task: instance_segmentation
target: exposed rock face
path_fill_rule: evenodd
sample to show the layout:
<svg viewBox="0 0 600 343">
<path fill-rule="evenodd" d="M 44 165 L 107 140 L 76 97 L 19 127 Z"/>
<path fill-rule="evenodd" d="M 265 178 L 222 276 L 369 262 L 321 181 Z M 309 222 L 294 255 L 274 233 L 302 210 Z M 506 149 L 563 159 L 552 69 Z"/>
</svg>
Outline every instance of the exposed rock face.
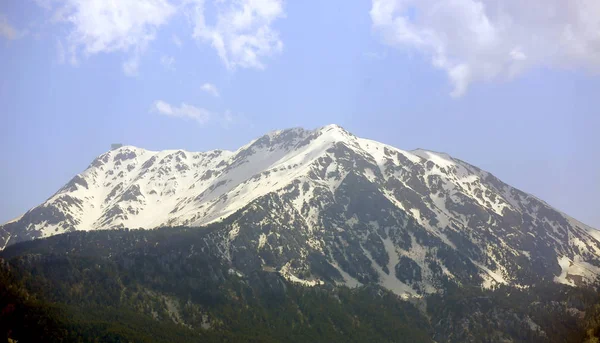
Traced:
<svg viewBox="0 0 600 343">
<path fill-rule="evenodd" d="M 0 226 L 0 248 L 21 241 L 76 230 L 173 226 L 200 226 L 217 221 L 223 221 L 222 228 L 211 235 L 212 243 L 239 273 L 247 273 L 260 269 L 277 271 L 291 280 L 305 284 L 336 283 L 351 285 L 377 283 L 402 295 L 416 295 L 434 292 L 449 283 L 480 285 L 487 287 L 500 283 L 531 285 L 545 279 L 571 284 L 593 281 L 600 272 L 600 245 L 598 232 L 559 212 L 540 200 L 505 184 L 489 173 L 445 154 L 422 150 L 404 151 L 373 141 L 356 137 L 336 125 L 331 125 L 312 131 L 293 129 L 270 133 L 233 152 L 220 150 L 198 153 L 179 150 L 154 152 L 128 146 L 105 153 L 43 204 L 29 211 L 17 220 Z"/>
</svg>

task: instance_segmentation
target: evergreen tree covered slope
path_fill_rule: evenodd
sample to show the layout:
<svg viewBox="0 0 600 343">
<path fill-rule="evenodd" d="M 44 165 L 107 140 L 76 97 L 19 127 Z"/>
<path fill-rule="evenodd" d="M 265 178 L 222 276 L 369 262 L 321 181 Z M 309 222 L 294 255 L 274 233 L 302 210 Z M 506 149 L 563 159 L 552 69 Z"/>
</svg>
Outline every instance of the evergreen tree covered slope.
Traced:
<svg viewBox="0 0 600 343">
<path fill-rule="evenodd" d="M 431 341 L 427 319 L 412 304 L 398 300 L 396 295 L 377 287 L 355 289 L 326 287 L 305 287 L 291 283 L 276 273 L 257 270 L 243 276 L 233 273 L 228 265 L 204 245 L 210 228 L 204 231 L 183 229 L 161 229 L 154 231 L 106 231 L 73 233 L 11 246 L 2 253 L 0 281 L 2 316 L 0 320 L 3 330 L 21 341 L 70 341 L 133 342 L 214 341 L 237 342 L 242 341 L 271 342 L 291 341 L 302 342 L 311 341 L 334 342 L 395 341 L 400 342 Z"/>
<path fill-rule="evenodd" d="M 550 281 L 528 288 L 499 285 L 495 290 L 460 284 L 448 278 L 444 291 L 408 301 L 376 284 L 352 288 L 326 284 L 311 286 L 291 281 L 272 269 L 262 268 L 240 273 L 212 241 L 229 224 L 218 223 L 202 228 L 161 228 L 154 230 L 113 230 L 70 233 L 13 245 L 0 253 L 0 333 L 22 341 L 140 342 L 195 341 L 236 342 L 240 341 L 271 342 L 289 341 L 342 342 L 578 342 L 593 338 L 596 333 L 598 295 L 593 289 L 559 284 Z"/>
</svg>

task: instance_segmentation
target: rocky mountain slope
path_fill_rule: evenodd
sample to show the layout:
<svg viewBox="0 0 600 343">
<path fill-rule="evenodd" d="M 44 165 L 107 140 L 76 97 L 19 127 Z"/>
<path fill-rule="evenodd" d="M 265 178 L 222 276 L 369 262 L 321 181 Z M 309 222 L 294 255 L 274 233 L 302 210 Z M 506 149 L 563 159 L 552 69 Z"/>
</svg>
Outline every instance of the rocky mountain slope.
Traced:
<svg viewBox="0 0 600 343">
<path fill-rule="evenodd" d="M 0 248 L 17 242 L 71 231 L 117 228 L 152 228 L 164 226 L 201 226 L 222 221 L 221 229 L 210 236 L 211 244 L 236 273 L 246 274 L 258 269 L 277 272 L 292 281 L 309 285 L 328 283 L 353 285 L 377 283 L 403 296 L 418 296 L 436 291 L 449 283 L 490 287 L 500 284 L 529 286 L 546 279 L 573 285 L 594 281 L 600 273 L 600 236 L 597 231 L 552 208 L 542 201 L 502 182 L 491 174 L 445 154 L 423 150 L 405 151 L 371 140 L 358 138 L 336 125 L 330 125 L 313 131 L 294 129 L 273 132 L 253 141 L 234 152 L 219 150 L 197 153 L 180 150 L 155 152 L 129 146 L 105 153 L 44 203 L 13 221 L 0 226 Z"/>
</svg>

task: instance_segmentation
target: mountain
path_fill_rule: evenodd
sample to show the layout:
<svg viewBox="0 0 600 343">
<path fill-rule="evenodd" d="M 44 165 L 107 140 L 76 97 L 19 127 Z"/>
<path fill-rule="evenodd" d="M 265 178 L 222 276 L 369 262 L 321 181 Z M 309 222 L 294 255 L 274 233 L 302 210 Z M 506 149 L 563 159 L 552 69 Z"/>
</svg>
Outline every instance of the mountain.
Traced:
<svg viewBox="0 0 600 343">
<path fill-rule="evenodd" d="M 280 342 L 432 342 L 430 326 L 424 315 L 412 304 L 400 300 L 397 296 L 374 285 L 355 289 L 328 286 L 305 287 L 287 281 L 278 274 L 260 270 L 241 276 L 231 271 L 208 239 L 212 232 L 219 229 L 217 224 L 201 230 L 186 228 L 161 228 L 154 230 L 120 230 L 80 231 L 12 245 L 0 253 L 0 335 L 26 342 Z"/>
<path fill-rule="evenodd" d="M 405 151 L 371 140 L 356 137 L 339 126 L 331 125 L 311 131 L 298 128 L 272 132 L 234 151 L 217 150 L 199 153 L 176 150 L 155 152 L 129 146 L 110 151 L 96 158 L 84 172 L 76 176 L 47 201 L 0 228 L 0 248 L 24 241 L 72 231 L 129 228 L 154 228 L 168 226 L 202 227 L 218 222 L 220 228 L 206 238 L 235 273 L 248 275 L 257 270 L 275 271 L 293 282 L 306 285 L 339 284 L 353 286 L 376 283 L 404 297 L 419 297 L 456 284 L 493 288 L 503 284 L 527 288 L 547 280 L 576 286 L 594 282 L 600 271 L 600 234 L 595 230 L 558 211 L 539 199 L 504 183 L 490 173 L 443 153 L 424 150 Z"/>
<path fill-rule="evenodd" d="M 592 287 L 574 287 L 549 281 L 528 288 L 504 285 L 490 289 L 466 285 L 461 287 L 451 284 L 441 292 L 405 300 L 375 283 L 353 288 L 328 284 L 307 287 L 270 270 L 255 269 L 245 274 L 237 273 L 213 241 L 226 224 L 218 222 L 202 228 L 170 227 L 151 230 L 112 230 L 78 231 L 15 244 L 0 252 L 0 336 L 24 342 L 272 342 L 519 342 L 597 342 L 600 330 L 600 294 Z"/>
</svg>

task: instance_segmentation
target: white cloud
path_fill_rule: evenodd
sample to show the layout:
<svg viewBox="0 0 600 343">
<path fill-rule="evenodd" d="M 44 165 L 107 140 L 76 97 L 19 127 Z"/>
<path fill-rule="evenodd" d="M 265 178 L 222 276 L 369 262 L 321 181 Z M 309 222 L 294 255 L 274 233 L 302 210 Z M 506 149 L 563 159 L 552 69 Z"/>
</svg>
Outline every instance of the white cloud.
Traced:
<svg viewBox="0 0 600 343">
<path fill-rule="evenodd" d="M 160 61 L 163 66 L 168 70 L 174 71 L 175 69 L 175 65 L 174 67 L 175 62 L 175 58 L 173 56 L 169 56 L 165 55 L 163 56 L 162 56 Z"/>
<path fill-rule="evenodd" d="M 189 119 L 196 121 L 198 124 L 203 125 L 210 121 L 219 124 L 222 128 L 227 129 L 234 125 L 243 125 L 251 127 L 253 125 L 242 116 L 234 115 L 229 109 L 222 113 L 216 112 L 182 103 L 178 106 L 172 105 L 162 100 L 158 100 L 153 103 L 151 111 L 162 115 L 176 118 Z"/>
<path fill-rule="evenodd" d="M 194 26 L 193 36 L 202 41 L 209 42 L 216 50 L 219 56 L 228 69 L 234 70 L 238 67 L 247 68 L 264 69 L 263 58 L 272 56 L 281 52 L 284 47 L 277 31 L 271 27 L 274 21 L 285 16 L 283 8 L 283 0 L 216 0 L 213 4 L 216 9 L 216 21 L 214 25 L 207 25 L 205 17 L 205 0 L 187 0 L 193 4 L 191 16 Z"/>
<path fill-rule="evenodd" d="M 156 33 L 170 21 L 176 14 L 184 12 L 192 22 L 193 29 L 192 36 L 198 40 L 212 45 L 228 69 L 245 68 L 264 69 L 264 60 L 281 52 L 283 44 L 277 31 L 272 28 L 273 22 L 284 17 L 283 0 L 40 0 L 33 0 L 40 6 L 51 13 L 49 23 L 66 25 L 67 37 L 61 37 L 64 50 L 68 52 L 72 64 L 77 64 L 80 55 L 89 56 L 101 53 L 121 52 L 128 55 L 122 66 L 126 75 L 137 75 L 141 59 L 150 43 L 157 37 Z M 17 36 L 14 29 L 0 16 L 0 34 L 12 39 Z M 177 35 L 171 34 L 171 41 L 180 48 L 184 44 Z M 206 12 L 211 12 L 210 19 L 205 17 Z M 205 13 L 205 5 L 210 7 Z"/>
<path fill-rule="evenodd" d="M 210 83 L 205 83 L 201 86 L 201 90 L 215 97 L 219 97 L 220 95 L 218 90 L 215 85 L 214 85 Z"/>
<path fill-rule="evenodd" d="M 188 119 L 191 119 L 202 125 L 209 121 L 213 115 L 210 111 L 190 105 L 183 103 L 178 107 L 170 104 L 161 100 L 157 100 L 153 105 L 153 110 L 165 116 Z"/>
<path fill-rule="evenodd" d="M 13 40 L 19 38 L 20 35 L 18 31 L 11 25 L 10 24 L 7 19 L 4 15 L 0 14 L 0 36 L 1 36 L 9 40 Z"/>
<path fill-rule="evenodd" d="M 177 9 L 167 0 L 121 0 L 117 1 L 97 0 L 73 0 L 51 1 L 37 2 L 44 7 L 53 11 L 53 21 L 66 23 L 69 27 L 69 33 L 66 41 L 72 54 L 71 61 L 76 61 L 79 53 L 89 56 L 94 54 L 120 51 L 133 54 L 123 63 L 123 70 L 128 75 L 135 75 L 139 66 L 139 61 L 148 43 L 154 39 L 157 29 L 166 23 Z"/>
<path fill-rule="evenodd" d="M 452 96 L 462 96 L 473 82 L 512 78 L 533 67 L 554 67 L 581 68 L 600 72 L 600 1 L 596 0 L 395 0 L 372 0 L 371 17 L 374 29 L 388 45 L 419 51 L 429 58 L 434 66 L 445 71 L 453 85 Z"/>
</svg>

